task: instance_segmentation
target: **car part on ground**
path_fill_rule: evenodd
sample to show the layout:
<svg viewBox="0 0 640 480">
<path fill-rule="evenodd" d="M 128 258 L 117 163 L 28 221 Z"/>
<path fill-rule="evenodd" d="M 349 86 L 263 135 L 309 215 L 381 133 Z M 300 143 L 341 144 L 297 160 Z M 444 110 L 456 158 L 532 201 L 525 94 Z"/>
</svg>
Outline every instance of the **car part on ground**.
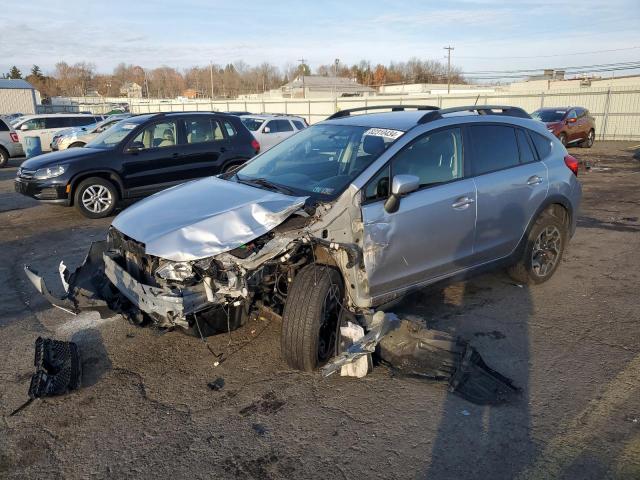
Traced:
<svg viewBox="0 0 640 480">
<path fill-rule="evenodd" d="M 323 376 L 329 376 L 348 365 L 374 353 L 379 344 L 379 356 L 382 362 L 388 365 L 395 373 L 447 382 L 450 391 L 474 403 L 485 405 L 505 403 L 512 399 L 519 389 L 513 385 L 511 380 L 488 367 L 476 350 L 466 342 L 447 333 L 428 329 L 412 321 L 399 319 L 395 314 L 378 311 L 373 317 L 369 332 L 343 352 L 331 360 L 321 369 Z"/>
<path fill-rule="evenodd" d="M 131 206 L 114 220 L 106 241 L 93 244 L 85 264 L 72 275 L 61 275 L 68 286 L 64 299 L 54 299 L 36 272 L 26 269 L 32 283 L 56 305 L 74 312 L 84 309 L 112 309 L 139 324 L 153 322 L 157 327 L 215 330 L 216 315 L 207 315 L 221 309 L 239 326 L 247 315 L 264 307 L 283 317 L 282 353 L 289 366 L 309 371 L 321 365 L 335 352 L 339 330 L 348 320 L 365 326 L 374 310 L 414 290 L 445 279 L 471 274 L 488 266 L 519 262 L 533 284 L 548 280 L 557 268 L 567 240 L 574 233 L 581 194 L 576 162 L 554 136 L 520 109 L 506 106 L 474 106 L 439 110 L 435 107 L 388 106 L 393 112 L 359 115 L 342 115 L 308 128 L 258 156 L 238 170 L 175 187 Z"/>
<path fill-rule="evenodd" d="M 35 353 L 34 364 L 36 371 L 31 379 L 28 395 L 31 399 L 60 395 L 79 388 L 81 379 L 81 366 L 78 348 L 75 343 L 38 337 L 35 343 Z"/>
</svg>

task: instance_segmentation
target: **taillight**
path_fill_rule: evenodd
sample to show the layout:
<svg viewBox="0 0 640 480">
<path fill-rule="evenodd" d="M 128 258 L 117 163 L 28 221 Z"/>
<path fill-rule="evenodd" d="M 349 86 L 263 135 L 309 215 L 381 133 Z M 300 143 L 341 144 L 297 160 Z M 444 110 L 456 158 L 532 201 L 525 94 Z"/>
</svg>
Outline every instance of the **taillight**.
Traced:
<svg viewBox="0 0 640 480">
<path fill-rule="evenodd" d="M 19 140 L 18 136 L 16 132 L 10 132 L 10 137 L 13 142 L 19 142 Z"/>
<path fill-rule="evenodd" d="M 258 141 L 255 139 L 253 139 L 251 143 L 252 148 L 257 152 L 255 153 L 259 153 L 260 149 L 260 145 Z"/>
<path fill-rule="evenodd" d="M 574 174 L 574 175 L 578 176 L 578 170 L 579 166 L 578 161 L 577 159 L 570 155 L 566 155 L 564 158 L 564 161 L 566 165 Z"/>
</svg>

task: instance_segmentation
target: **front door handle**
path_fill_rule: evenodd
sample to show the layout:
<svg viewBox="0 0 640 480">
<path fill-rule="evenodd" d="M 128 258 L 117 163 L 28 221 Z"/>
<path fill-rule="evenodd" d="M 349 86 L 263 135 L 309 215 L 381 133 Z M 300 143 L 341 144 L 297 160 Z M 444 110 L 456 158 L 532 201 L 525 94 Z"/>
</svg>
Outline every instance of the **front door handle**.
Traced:
<svg viewBox="0 0 640 480">
<path fill-rule="evenodd" d="M 465 209 L 470 205 L 474 203 L 476 201 L 473 199 L 465 196 L 459 198 L 452 204 L 452 208 L 457 209 L 461 209 L 459 210 Z"/>
<path fill-rule="evenodd" d="M 543 179 L 540 177 L 536 175 L 533 176 L 532 176 L 527 180 L 527 184 L 531 186 L 537 185 L 543 182 Z"/>
</svg>

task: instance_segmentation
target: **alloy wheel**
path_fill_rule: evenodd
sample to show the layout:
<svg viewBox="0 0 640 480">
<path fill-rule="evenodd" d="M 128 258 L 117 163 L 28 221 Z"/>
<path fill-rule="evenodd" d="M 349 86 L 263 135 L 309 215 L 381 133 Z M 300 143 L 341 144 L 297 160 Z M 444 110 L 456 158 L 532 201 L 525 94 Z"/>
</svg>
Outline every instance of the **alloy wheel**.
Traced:
<svg viewBox="0 0 640 480">
<path fill-rule="evenodd" d="M 562 242 L 562 236 L 559 229 L 553 225 L 547 227 L 541 231 L 536 240 L 532 251 L 531 266 L 534 273 L 540 277 L 544 277 L 553 271 L 560 257 Z"/>
<path fill-rule="evenodd" d="M 109 189 L 102 185 L 91 185 L 86 188 L 82 194 L 81 200 L 84 207 L 90 212 L 98 214 L 107 211 L 111 206 L 113 202 L 113 197 Z"/>
</svg>

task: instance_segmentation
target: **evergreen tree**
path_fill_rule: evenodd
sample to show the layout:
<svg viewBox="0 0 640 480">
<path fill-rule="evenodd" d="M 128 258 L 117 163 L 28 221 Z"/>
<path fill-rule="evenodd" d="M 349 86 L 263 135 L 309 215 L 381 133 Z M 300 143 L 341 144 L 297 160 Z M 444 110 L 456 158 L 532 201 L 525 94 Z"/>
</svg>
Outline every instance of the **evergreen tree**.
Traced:
<svg viewBox="0 0 640 480">
<path fill-rule="evenodd" d="M 8 75 L 8 78 L 13 79 L 22 79 L 22 75 L 19 69 L 14 65 L 11 68 Z"/>
<path fill-rule="evenodd" d="M 35 65 L 34 64 L 31 70 L 31 75 L 32 75 L 39 79 L 43 79 L 44 77 L 41 70 L 39 66 Z"/>
</svg>

